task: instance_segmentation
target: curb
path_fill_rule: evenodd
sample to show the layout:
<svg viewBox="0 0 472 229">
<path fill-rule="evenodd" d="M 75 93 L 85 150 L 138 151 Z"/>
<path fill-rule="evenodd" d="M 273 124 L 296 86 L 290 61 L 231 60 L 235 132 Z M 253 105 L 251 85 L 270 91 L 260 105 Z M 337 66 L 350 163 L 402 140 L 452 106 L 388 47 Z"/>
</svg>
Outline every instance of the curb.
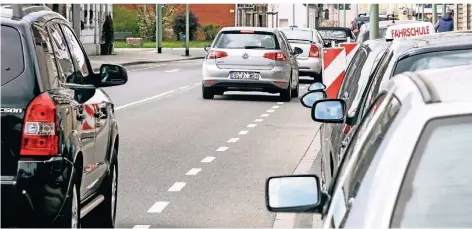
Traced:
<svg viewBox="0 0 472 229">
<path fill-rule="evenodd" d="M 206 57 L 189 57 L 191 58 L 179 59 L 164 60 L 150 61 L 135 61 L 118 64 L 116 65 L 120 65 L 124 67 L 129 66 L 139 65 L 144 64 L 163 63 L 170 62 L 175 62 L 189 60 L 194 60 L 203 59 Z M 93 71 L 99 71 L 100 69 L 100 67 L 97 67 L 93 68 Z"/>
</svg>

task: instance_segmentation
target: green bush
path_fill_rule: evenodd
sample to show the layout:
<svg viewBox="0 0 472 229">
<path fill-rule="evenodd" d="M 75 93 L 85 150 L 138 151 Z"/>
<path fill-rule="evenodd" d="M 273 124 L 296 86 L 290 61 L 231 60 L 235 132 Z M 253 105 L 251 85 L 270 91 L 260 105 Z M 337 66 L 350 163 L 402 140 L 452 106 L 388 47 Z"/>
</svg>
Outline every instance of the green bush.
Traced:
<svg viewBox="0 0 472 229">
<path fill-rule="evenodd" d="M 205 34 L 205 40 L 213 40 L 216 36 L 218 32 L 218 25 L 216 24 L 207 24 L 202 26 L 203 31 Z"/>
<path fill-rule="evenodd" d="M 138 12 L 131 10 L 125 8 L 120 6 L 114 5 L 113 8 L 113 22 L 114 30 L 117 32 L 132 32 L 133 36 L 137 36 L 139 33 L 139 17 Z"/>
<path fill-rule="evenodd" d="M 185 34 L 186 30 L 186 17 L 185 13 L 183 13 L 176 16 L 173 26 L 173 27 L 174 34 L 176 37 L 177 42 L 179 39 L 179 33 L 181 33 Z M 198 18 L 191 12 L 190 11 L 189 18 L 189 40 L 195 40 L 196 34 L 197 29 L 199 25 L 198 22 Z"/>
</svg>

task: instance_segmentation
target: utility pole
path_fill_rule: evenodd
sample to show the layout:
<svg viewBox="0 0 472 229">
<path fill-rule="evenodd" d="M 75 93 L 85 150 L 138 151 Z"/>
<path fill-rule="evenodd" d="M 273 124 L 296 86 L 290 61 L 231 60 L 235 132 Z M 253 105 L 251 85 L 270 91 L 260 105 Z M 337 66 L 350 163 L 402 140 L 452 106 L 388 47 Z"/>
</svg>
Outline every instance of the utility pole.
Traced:
<svg viewBox="0 0 472 229">
<path fill-rule="evenodd" d="M 162 44 L 163 32 L 163 28 L 162 23 L 163 25 L 163 20 L 162 7 L 164 7 L 160 4 L 158 4 L 158 10 L 157 8 L 158 14 L 158 19 L 157 26 L 156 30 L 158 30 L 158 37 L 156 37 L 157 41 L 157 45 L 158 47 L 157 49 L 158 53 L 162 53 Z"/>
<path fill-rule="evenodd" d="M 190 27 L 189 22 L 189 15 L 190 11 L 189 8 L 189 4 L 186 4 L 186 31 L 185 35 L 186 39 L 185 50 L 185 56 L 189 56 L 189 25 Z"/>
<path fill-rule="evenodd" d="M 359 4 L 354 4 L 356 5 L 355 16 L 356 18 L 359 14 Z"/>
<path fill-rule="evenodd" d="M 309 5 L 311 4 L 306 4 L 306 16 L 307 28 L 310 28 L 310 14 Z"/>
<path fill-rule="evenodd" d="M 343 4 L 343 11 L 344 23 L 344 27 L 347 27 L 347 23 L 346 12 L 346 8 L 347 4 Z"/>
<path fill-rule="evenodd" d="M 371 4 L 370 10 L 370 14 L 369 31 L 370 29 L 369 36 L 370 40 L 378 39 L 379 37 L 378 31 L 379 29 L 379 25 L 378 21 L 379 15 L 379 4 Z"/>
<path fill-rule="evenodd" d="M 292 25 L 296 25 L 295 20 L 295 4 L 293 4 L 292 7 Z"/>
<path fill-rule="evenodd" d="M 424 6 L 426 5 L 422 4 L 421 5 L 421 22 L 425 21 L 424 20 Z"/>
<path fill-rule="evenodd" d="M 437 20 L 437 6 L 436 4 L 432 4 L 432 23 L 435 24 L 436 24 Z"/>
<path fill-rule="evenodd" d="M 337 14 L 337 19 L 338 27 L 340 27 L 340 8 L 341 4 L 337 4 L 337 12 L 336 10 Z"/>
<path fill-rule="evenodd" d="M 80 37 L 81 35 L 81 30 L 80 9 L 80 4 L 72 4 L 72 24 L 74 31 L 75 32 L 77 37 Z"/>
</svg>

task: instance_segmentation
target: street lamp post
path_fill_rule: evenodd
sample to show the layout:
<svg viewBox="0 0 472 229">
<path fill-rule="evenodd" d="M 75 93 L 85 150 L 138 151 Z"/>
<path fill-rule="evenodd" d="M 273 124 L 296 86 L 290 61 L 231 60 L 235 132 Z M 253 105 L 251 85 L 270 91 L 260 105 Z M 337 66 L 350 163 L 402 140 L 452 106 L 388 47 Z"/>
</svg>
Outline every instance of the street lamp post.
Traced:
<svg viewBox="0 0 472 229">
<path fill-rule="evenodd" d="M 185 48 L 186 46 L 185 51 L 185 56 L 189 56 L 189 25 L 190 27 L 189 22 L 189 15 L 190 11 L 189 8 L 189 4 L 186 4 L 186 25 L 185 29 L 186 27 L 185 35 L 186 39 L 185 43 L 186 41 Z"/>
<path fill-rule="evenodd" d="M 379 4 L 372 4 L 370 8 L 370 16 L 369 31 L 370 29 L 369 36 L 370 40 L 373 40 L 378 39 L 379 35 L 378 33 L 379 25 L 378 21 L 379 11 Z"/>
</svg>

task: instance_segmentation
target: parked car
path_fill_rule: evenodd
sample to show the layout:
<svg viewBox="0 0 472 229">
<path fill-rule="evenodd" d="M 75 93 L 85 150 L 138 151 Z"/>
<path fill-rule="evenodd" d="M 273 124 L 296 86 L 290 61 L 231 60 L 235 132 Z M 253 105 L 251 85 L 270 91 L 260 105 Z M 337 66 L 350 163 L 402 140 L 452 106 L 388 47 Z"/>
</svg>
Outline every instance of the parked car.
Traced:
<svg viewBox="0 0 472 229">
<path fill-rule="evenodd" d="M 292 49 L 284 35 L 277 28 L 245 27 L 225 27 L 219 31 L 212 45 L 205 48 L 208 53 L 203 62 L 202 69 L 202 95 L 204 99 L 213 99 L 215 95 L 222 95 L 227 91 L 259 91 L 273 93 L 280 93 L 280 99 L 283 101 L 290 101 L 292 97 L 298 97 L 299 91 L 299 69 L 296 57 L 304 52 L 298 46 Z"/>
<path fill-rule="evenodd" d="M 98 74 L 94 72 L 79 38 L 64 17 L 44 6 L 16 5 L 1 5 L 1 41 L 2 53 L 1 64 L 2 68 L 1 77 L 1 203 L 2 214 L 1 227 L 49 227 L 72 228 L 80 227 L 82 218 L 90 213 L 96 216 L 91 227 L 114 227 L 116 215 L 119 141 L 118 124 L 114 116 L 113 102 L 101 88 L 121 85 L 127 82 L 127 72 L 121 65 L 103 64 Z"/>
<path fill-rule="evenodd" d="M 347 42 L 349 37 L 350 42 L 351 41 L 355 41 L 356 40 L 356 36 L 355 35 L 349 28 L 345 27 L 318 27 L 317 30 L 325 41 L 330 42 L 330 43 L 334 41 L 336 45 L 336 46 L 340 43 Z"/>
</svg>

